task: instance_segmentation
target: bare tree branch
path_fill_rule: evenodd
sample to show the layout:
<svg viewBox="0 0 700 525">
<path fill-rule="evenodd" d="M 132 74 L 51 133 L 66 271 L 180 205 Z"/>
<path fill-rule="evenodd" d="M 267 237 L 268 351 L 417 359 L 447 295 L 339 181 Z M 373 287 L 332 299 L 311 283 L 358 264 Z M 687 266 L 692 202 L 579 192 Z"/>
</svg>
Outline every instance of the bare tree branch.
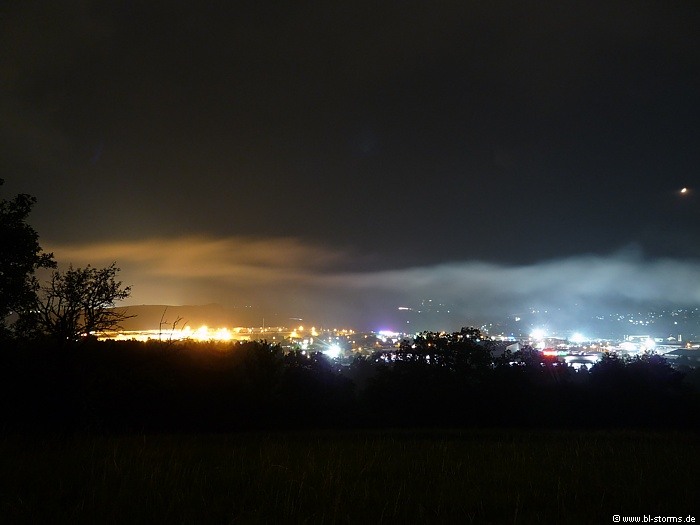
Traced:
<svg viewBox="0 0 700 525">
<path fill-rule="evenodd" d="M 41 298 L 38 305 L 38 324 L 41 331 L 62 341 L 77 341 L 82 337 L 93 333 L 121 328 L 120 323 L 125 320 L 134 316 L 115 309 L 116 302 L 129 298 L 132 287 L 123 287 L 122 282 L 115 279 L 120 270 L 114 262 L 110 266 L 103 268 L 94 268 L 89 265 L 85 268 L 75 268 L 71 266 L 64 272 L 54 271 L 50 280 L 41 289 Z"/>
</svg>

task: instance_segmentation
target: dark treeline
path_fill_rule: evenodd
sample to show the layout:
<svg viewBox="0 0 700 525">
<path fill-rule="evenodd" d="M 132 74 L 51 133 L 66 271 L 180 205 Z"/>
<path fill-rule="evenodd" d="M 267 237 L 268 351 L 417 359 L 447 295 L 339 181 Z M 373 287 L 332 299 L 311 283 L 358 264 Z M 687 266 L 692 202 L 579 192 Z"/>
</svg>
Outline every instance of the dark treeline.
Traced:
<svg viewBox="0 0 700 525">
<path fill-rule="evenodd" d="M 48 342 L 5 341 L 1 351 L 2 419 L 3 431 L 188 432 L 289 428 L 464 427 L 558 427 L 581 428 L 619 427 L 698 428 L 700 411 L 700 372 L 694 368 L 675 369 L 659 356 L 645 355 L 630 359 L 608 354 L 589 371 L 576 371 L 566 365 L 545 360 L 539 352 L 528 348 L 494 357 L 493 344 L 471 328 L 452 334 L 427 333 L 394 349 L 340 363 L 318 353 L 284 352 L 280 347 L 263 342 L 224 343 L 107 341 L 85 340 L 67 347 Z"/>
</svg>

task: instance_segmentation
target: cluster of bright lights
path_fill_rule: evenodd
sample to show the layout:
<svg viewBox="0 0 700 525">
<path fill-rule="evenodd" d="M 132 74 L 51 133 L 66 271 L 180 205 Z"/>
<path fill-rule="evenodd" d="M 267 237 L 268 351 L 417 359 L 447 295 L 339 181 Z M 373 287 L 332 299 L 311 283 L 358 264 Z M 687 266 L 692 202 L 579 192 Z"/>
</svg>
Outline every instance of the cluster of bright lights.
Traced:
<svg viewBox="0 0 700 525">
<path fill-rule="evenodd" d="M 234 334 L 227 328 L 220 328 L 212 329 L 205 325 L 201 325 L 197 330 L 192 330 L 191 327 L 187 326 L 177 334 L 177 332 L 173 332 L 173 339 L 188 339 L 202 342 L 209 341 L 219 341 L 224 342 L 234 340 Z"/>
<path fill-rule="evenodd" d="M 545 330 L 541 329 L 542 328 L 537 328 L 532 331 L 530 335 L 532 339 L 537 340 L 541 340 L 545 338 L 546 334 Z"/>
<path fill-rule="evenodd" d="M 226 342 L 234 340 L 246 340 L 251 338 L 247 335 L 240 335 L 242 329 L 216 328 L 209 328 L 205 324 L 196 329 L 186 326 L 181 329 L 156 330 L 124 331 L 113 334 L 101 334 L 98 338 L 103 339 L 147 341 L 152 340 L 173 341 L 194 340 L 192 341 L 205 342 L 211 341 L 218 342 Z"/>
<path fill-rule="evenodd" d="M 250 340 L 255 337 L 262 336 L 265 332 L 249 328 L 210 328 L 207 324 L 194 329 L 189 325 L 179 329 L 123 331 L 97 334 L 99 339 L 148 341 L 149 340 L 174 341 L 219 342 Z M 314 344 L 319 344 L 323 348 L 322 353 L 333 359 L 340 357 L 342 353 L 342 348 L 329 337 L 326 342 L 318 339 L 319 333 L 315 327 L 308 329 L 301 325 L 292 330 L 289 335 L 292 340 L 296 340 L 302 350 L 310 350 Z M 344 329 L 334 329 L 333 332 L 337 334 L 335 338 L 351 336 L 355 331 Z M 283 329 L 277 328 L 283 340 Z"/>
<path fill-rule="evenodd" d="M 290 338 L 300 338 L 304 334 L 305 330 L 304 326 L 301 325 L 291 330 Z M 310 336 L 315 337 L 319 335 L 316 327 L 311 327 L 311 330 L 306 330 Z"/>
<path fill-rule="evenodd" d="M 339 357 L 341 353 L 341 349 L 339 345 L 337 344 L 332 344 L 328 346 L 328 348 L 323 351 L 323 354 L 332 359 L 335 359 Z"/>
<path fill-rule="evenodd" d="M 589 339 L 582 334 L 578 332 L 574 332 L 576 333 L 573 333 L 569 340 L 573 343 L 577 344 L 581 344 L 587 341 L 589 341 Z"/>
<path fill-rule="evenodd" d="M 633 352 L 638 351 L 653 351 L 656 347 L 656 343 L 653 339 L 649 337 L 637 343 L 630 341 L 625 341 L 619 345 L 620 349 L 627 351 Z"/>
<path fill-rule="evenodd" d="M 376 333 L 378 339 L 385 343 L 389 341 L 395 344 L 399 339 L 402 334 L 388 330 L 381 330 Z"/>
</svg>

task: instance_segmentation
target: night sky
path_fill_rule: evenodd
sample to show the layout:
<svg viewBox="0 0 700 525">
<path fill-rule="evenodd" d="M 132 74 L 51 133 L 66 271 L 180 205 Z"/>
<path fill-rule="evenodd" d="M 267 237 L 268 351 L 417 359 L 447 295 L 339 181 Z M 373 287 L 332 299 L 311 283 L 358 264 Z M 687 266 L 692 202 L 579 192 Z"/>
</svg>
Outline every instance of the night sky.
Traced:
<svg viewBox="0 0 700 525">
<path fill-rule="evenodd" d="M 27 192 L 39 199 L 31 218 L 43 244 L 63 264 L 119 264 L 125 282 L 133 285 L 132 303 L 250 305 L 269 316 L 310 318 L 326 323 L 397 327 L 396 307 L 417 305 L 430 298 L 451 308 L 452 322 L 518 311 L 528 306 L 700 304 L 700 216 L 697 194 L 700 151 L 700 8 L 695 1 L 515 2 L 231 2 L 228 8 L 199 6 L 197 2 L 85 2 L 9 2 L 0 7 L 0 177 L 5 178 L 4 195 Z"/>
</svg>

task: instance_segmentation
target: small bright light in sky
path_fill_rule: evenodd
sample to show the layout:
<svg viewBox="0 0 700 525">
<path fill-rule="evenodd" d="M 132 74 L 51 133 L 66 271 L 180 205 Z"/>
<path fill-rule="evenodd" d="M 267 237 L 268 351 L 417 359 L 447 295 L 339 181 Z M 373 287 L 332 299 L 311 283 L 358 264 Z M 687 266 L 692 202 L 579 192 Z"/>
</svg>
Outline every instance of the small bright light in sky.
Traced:
<svg viewBox="0 0 700 525">
<path fill-rule="evenodd" d="M 686 194 L 688 191 L 689 190 L 685 187 L 683 187 L 680 191 L 681 194 Z"/>
</svg>

